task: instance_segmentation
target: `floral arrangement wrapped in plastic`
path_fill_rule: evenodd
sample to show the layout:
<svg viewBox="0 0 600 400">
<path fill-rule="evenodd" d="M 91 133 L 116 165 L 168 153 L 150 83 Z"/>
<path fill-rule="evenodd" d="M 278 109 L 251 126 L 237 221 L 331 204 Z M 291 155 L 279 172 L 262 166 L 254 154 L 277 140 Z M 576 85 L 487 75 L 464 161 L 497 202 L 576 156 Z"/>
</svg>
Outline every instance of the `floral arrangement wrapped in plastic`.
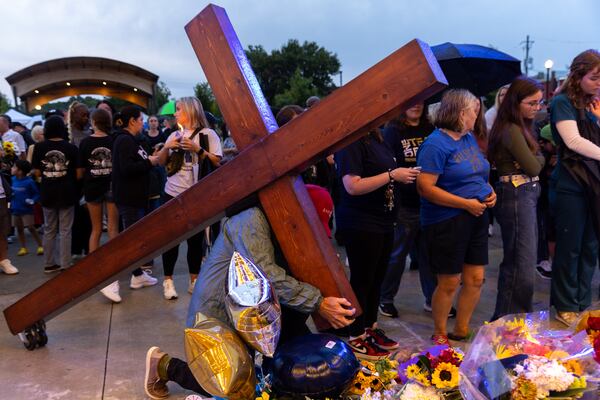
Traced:
<svg viewBox="0 0 600 400">
<path fill-rule="evenodd" d="M 461 377 L 460 390 L 465 400 L 502 399 L 531 400 L 550 398 L 576 398 L 591 387 L 589 379 L 598 375 L 598 366 L 593 357 L 593 350 L 585 332 L 577 333 L 572 330 L 554 331 L 549 329 L 548 311 L 507 316 L 481 327 L 470 347 L 460 368 Z"/>
</svg>

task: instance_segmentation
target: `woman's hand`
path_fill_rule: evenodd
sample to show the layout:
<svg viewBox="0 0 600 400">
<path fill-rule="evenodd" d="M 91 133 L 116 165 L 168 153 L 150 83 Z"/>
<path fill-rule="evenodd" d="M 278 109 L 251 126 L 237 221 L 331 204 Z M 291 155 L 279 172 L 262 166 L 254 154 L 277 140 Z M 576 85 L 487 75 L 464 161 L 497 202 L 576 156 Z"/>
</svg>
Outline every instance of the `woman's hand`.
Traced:
<svg viewBox="0 0 600 400">
<path fill-rule="evenodd" d="M 180 138 L 176 136 L 173 136 L 167 140 L 163 148 L 168 149 L 175 149 L 180 148 Z"/>
<path fill-rule="evenodd" d="M 485 204 L 487 208 L 493 208 L 495 205 L 497 200 L 497 196 L 494 190 L 492 188 L 492 192 L 487 196 L 483 202 L 483 204 Z"/>
<path fill-rule="evenodd" d="M 406 184 L 409 184 L 415 181 L 417 177 L 420 173 L 420 169 L 412 168 L 397 168 L 389 172 L 393 180 L 399 182 Z"/>
<path fill-rule="evenodd" d="M 598 119 L 600 119 L 600 98 L 595 98 L 592 102 L 589 107 L 590 112 Z"/>
<path fill-rule="evenodd" d="M 192 140 L 186 137 L 185 137 L 181 139 L 180 144 L 180 148 L 186 151 L 188 151 L 196 153 L 200 151 L 200 145 Z"/>
<path fill-rule="evenodd" d="M 463 208 L 467 211 L 474 216 L 478 217 L 481 216 L 486 209 L 487 208 L 486 204 L 483 203 L 476 199 L 465 199 L 465 202 Z"/>
</svg>

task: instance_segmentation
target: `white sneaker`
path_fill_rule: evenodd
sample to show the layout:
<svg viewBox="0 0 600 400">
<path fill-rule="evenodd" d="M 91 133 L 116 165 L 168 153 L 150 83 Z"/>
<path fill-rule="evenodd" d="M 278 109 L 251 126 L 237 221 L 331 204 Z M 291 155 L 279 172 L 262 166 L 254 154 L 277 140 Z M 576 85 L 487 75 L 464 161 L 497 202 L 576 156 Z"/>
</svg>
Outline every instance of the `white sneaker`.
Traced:
<svg viewBox="0 0 600 400">
<path fill-rule="evenodd" d="M 130 288 L 134 289 L 138 289 L 144 287 L 156 285 L 158 281 L 156 278 L 152 277 L 145 272 L 143 272 L 141 276 L 136 276 L 132 275 L 130 282 Z"/>
<path fill-rule="evenodd" d="M 119 303 L 123 300 L 122 299 L 119 292 L 120 290 L 120 286 L 119 281 L 114 281 L 114 282 L 104 288 L 100 291 L 104 296 L 110 300 L 115 303 Z"/>
<path fill-rule="evenodd" d="M 6 274 L 8 275 L 17 274 L 19 273 L 19 270 L 15 267 L 14 266 L 9 259 L 5 259 L 1 261 L 0 262 L 0 270 Z"/>
<path fill-rule="evenodd" d="M 173 300 L 178 298 L 178 296 L 174 286 L 174 283 L 172 279 L 165 279 L 163 282 L 163 294 L 165 299 L 168 300 Z"/>
<path fill-rule="evenodd" d="M 196 282 L 197 279 L 193 279 L 192 281 L 191 279 L 188 288 L 188 292 L 189 294 L 193 294 L 193 292 Z"/>
</svg>

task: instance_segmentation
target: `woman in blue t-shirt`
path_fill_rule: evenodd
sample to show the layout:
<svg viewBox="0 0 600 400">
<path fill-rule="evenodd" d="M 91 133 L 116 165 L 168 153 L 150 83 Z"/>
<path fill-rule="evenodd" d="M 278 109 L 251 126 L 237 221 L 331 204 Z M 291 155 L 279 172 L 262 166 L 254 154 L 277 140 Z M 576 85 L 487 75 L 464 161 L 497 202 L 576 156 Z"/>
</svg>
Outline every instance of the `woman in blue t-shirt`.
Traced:
<svg viewBox="0 0 600 400">
<path fill-rule="evenodd" d="M 591 188 L 595 186 L 597 194 L 600 182 L 584 178 L 588 167 L 600 170 L 600 128 L 598 124 L 600 117 L 600 53 L 595 50 L 587 50 L 576 57 L 571 64 L 569 76 L 563 86 L 562 92 L 553 99 L 550 106 L 551 130 L 558 149 L 558 161 L 552 176 L 556 183 L 556 194 L 554 208 L 556 219 L 556 247 L 552 270 L 551 303 L 557 310 L 556 319 L 569 326 L 578 319 L 579 313 L 591 304 L 591 283 L 598 256 L 598 241 L 596 236 L 593 216 L 598 218 L 599 198 L 590 198 Z"/>
<path fill-rule="evenodd" d="M 467 90 L 458 89 L 445 92 L 433 123 L 437 128 L 422 144 L 417 155 L 417 165 L 422 168 L 416 186 L 421 196 L 421 222 L 430 268 L 437 276 L 438 283 L 432 298 L 432 308 L 434 323 L 434 333 L 431 339 L 437 344 L 448 344 L 448 339 L 463 340 L 469 335 L 469 323 L 474 309 L 478 302 L 484 278 L 484 266 L 488 261 L 488 215 L 486 209 L 495 206 L 496 196 L 488 182 L 489 164 L 481 152 L 475 139 L 470 133 L 477 119 L 480 104 L 476 97 Z M 462 282 L 462 286 L 458 297 L 456 322 L 453 333 L 448 334 L 446 326 L 453 299 Z"/>
<path fill-rule="evenodd" d="M 380 288 L 386 272 L 394 237 L 393 226 L 395 219 L 398 196 L 393 195 L 396 182 L 412 183 L 420 172 L 416 169 L 406 168 L 397 168 L 393 153 L 389 146 L 385 143 L 378 129 L 335 154 L 337 172 L 342 184 L 340 201 L 335 210 L 337 227 L 336 237 L 340 238 L 346 250 L 351 274 L 351 285 L 363 312 L 347 329 L 350 336 L 349 344 L 359 358 L 374 360 L 389 356 L 389 350 L 397 348 L 398 343 L 387 337 L 381 329 L 377 328 L 377 315 L 380 296 Z"/>
</svg>

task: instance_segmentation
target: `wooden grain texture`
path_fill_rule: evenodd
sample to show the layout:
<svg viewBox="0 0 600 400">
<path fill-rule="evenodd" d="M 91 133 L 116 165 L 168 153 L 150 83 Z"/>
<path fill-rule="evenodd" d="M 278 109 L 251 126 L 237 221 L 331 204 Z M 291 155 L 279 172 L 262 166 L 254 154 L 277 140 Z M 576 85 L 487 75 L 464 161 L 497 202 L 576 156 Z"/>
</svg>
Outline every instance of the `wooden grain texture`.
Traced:
<svg viewBox="0 0 600 400">
<path fill-rule="evenodd" d="M 111 281 L 116 274 L 130 270 L 195 233 L 214 221 L 226 208 L 250 194 L 265 188 L 286 174 L 292 173 L 356 139 L 368 129 L 389 118 L 419 100 L 423 100 L 443 88 L 446 81 L 428 46 L 418 41 L 413 41 L 337 91 L 306 113 L 278 130 L 270 124 L 271 114 L 263 107 L 251 116 L 243 115 L 237 129 L 249 137 L 247 145 L 235 159 L 223 166 L 182 194 L 140 221 L 66 271 L 49 281 L 3 311 L 11 333 L 21 332 L 38 320 L 50 318 Z M 256 98 L 236 98 L 234 105 L 222 104 L 233 117 L 235 108 L 256 106 Z M 310 226 L 316 226 L 315 215 L 306 210 L 306 197 L 295 189 L 297 199 Z M 242 85 L 247 78 L 239 75 L 230 86 L 214 88 L 233 93 L 237 85 Z M 265 130 L 255 132 L 257 118 L 262 120 Z M 315 231 L 313 236 L 320 245 L 322 232 Z M 282 219 L 286 218 L 284 210 L 278 208 Z M 324 257 L 330 257 L 326 251 Z"/>
<path fill-rule="evenodd" d="M 208 7 L 186 26 L 187 33 L 215 95 L 238 149 L 243 149 L 275 131 L 278 127 L 238 38 L 224 10 L 218 7 Z M 327 237 L 300 176 L 284 176 L 259 192 L 259 198 L 273 231 L 279 242 L 293 276 L 318 288 L 324 296 L 344 297 L 354 304 L 358 315 L 362 312 L 331 241 Z M 324 320 L 314 317 L 319 329 L 329 328 Z M 280 153 L 287 149 L 279 149 Z"/>
</svg>

